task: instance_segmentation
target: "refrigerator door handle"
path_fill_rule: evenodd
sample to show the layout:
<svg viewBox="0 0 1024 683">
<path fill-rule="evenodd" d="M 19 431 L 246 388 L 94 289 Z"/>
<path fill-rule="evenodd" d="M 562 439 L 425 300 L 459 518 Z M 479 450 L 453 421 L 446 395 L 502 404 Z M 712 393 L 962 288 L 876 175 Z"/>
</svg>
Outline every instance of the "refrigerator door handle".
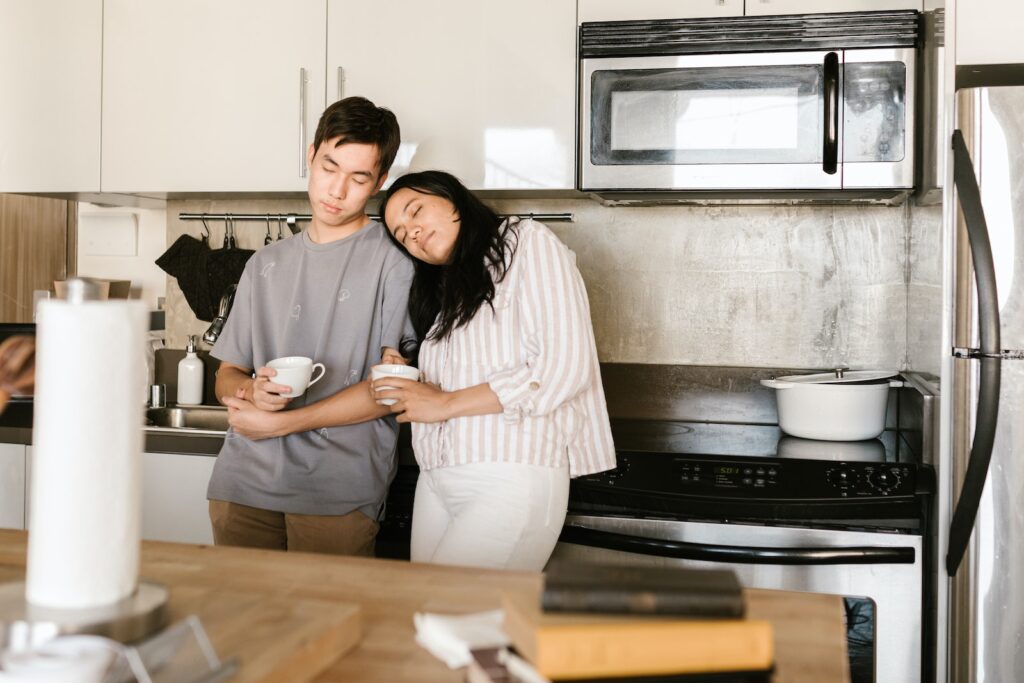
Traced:
<svg viewBox="0 0 1024 683">
<path fill-rule="evenodd" d="M 962 132 L 955 129 L 952 139 L 954 158 L 954 182 L 966 225 L 972 255 L 977 289 L 980 347 L 977 358 L 980 363 L 980 378 L 975 423 L 975 432 L 962 487 L 951 521 L 946 566 L 949 577 L 954 576 L 960 565 L 971 537 L 990 463 L 998 418 L 1002 354 L 1000 334 L 1000 319 L 995 269 L 980 192 L 970 156 Z"/>
<path fill-rule="evenodd" d="M 793 565 L 912 564 L 917 560 L 914 547 L 860 546 L 810 547 L 773 547 L 739 546 L 686 542 L 630 535 L 567 524 L 562 530 L 559 542 L 660 557 L 701 561 L 746 564 Z"/>
</svg>

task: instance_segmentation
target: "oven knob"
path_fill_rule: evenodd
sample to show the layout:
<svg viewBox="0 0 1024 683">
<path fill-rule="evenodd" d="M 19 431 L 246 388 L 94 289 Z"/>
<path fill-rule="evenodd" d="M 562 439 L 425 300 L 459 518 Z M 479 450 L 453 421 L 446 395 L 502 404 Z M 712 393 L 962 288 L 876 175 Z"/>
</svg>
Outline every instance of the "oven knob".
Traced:
<svg viewBox="0 0 1024 683">
<path fill-rule="evenodd" d="M 855 474 L 844 469 L 832 469 L 827 472 L 827 481 L 834 487 L 844 489 L 852 486 L 855 482 L 856 478 Z"/>
<path fill-rule="evenodd" d="M 881 469 L 873 472 L 869 475 L 868 480 L 872 487 L 878 491 L 883 493 L 887 493 L 898 487 L 901 481 L 899 474 L 896 470 L 889 470 Z"/>
</svg>

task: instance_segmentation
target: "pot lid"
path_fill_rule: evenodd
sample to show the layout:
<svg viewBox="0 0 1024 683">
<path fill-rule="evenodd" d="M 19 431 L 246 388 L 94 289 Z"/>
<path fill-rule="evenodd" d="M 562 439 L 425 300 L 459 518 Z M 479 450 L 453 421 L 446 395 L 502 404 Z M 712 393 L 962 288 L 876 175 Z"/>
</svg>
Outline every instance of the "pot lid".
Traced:
<svg viewBox="0 0 1024 683">
<path fill-rule="evenodd" d="M 890 379 L 898 375 L 898 371 L 892 370 L 850 370 L 838 369 L 832 372 L 803 375 L 794 375 L 778 378 L 778 381 L 801 384 L 833 384 L 866 383 Z"/>
</svg>

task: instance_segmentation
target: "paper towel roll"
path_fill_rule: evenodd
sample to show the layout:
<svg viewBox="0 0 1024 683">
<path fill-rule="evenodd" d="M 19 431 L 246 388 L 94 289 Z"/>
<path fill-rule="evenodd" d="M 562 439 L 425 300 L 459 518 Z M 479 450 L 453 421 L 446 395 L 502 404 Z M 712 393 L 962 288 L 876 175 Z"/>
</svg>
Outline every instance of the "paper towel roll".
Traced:
<svg viewBox="0 0 1024 683">
<path fill-rule="evenodd" d="M 110 605 L 132 594 L 137 586 L 140 548 L 142 427 L 144 407 L 138 393 L 145 372 L 144 349 L 148 312 L 141 301 L 89 301 L 78 303 L 54 300 L 41 302 L 37 317 L 37 370 L 31 470 L 32 476 L 26 596 L 30 603 L 42 606 L 75 609 Z"/>
</svg>

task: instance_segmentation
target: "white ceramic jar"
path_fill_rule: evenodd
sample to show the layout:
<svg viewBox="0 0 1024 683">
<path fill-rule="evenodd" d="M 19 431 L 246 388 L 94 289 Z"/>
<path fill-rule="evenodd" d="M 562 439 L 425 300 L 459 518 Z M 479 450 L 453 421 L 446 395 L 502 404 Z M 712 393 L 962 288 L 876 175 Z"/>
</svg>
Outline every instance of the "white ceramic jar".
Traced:
<svg viewBox="0 0 1024 683">
<path fill-rule="evenodd" d="M 853 441 L 876 438 L 884 429 L 891 378 L 898 374 L 893 371 L 848 371 L 844 373 L 823 373 L 811 375 L 797 375 L 761 381 L 762 385 L 776 390 L 779 424 L 782 431 L 795 437 L 833 441 Z"/>
</svg>

